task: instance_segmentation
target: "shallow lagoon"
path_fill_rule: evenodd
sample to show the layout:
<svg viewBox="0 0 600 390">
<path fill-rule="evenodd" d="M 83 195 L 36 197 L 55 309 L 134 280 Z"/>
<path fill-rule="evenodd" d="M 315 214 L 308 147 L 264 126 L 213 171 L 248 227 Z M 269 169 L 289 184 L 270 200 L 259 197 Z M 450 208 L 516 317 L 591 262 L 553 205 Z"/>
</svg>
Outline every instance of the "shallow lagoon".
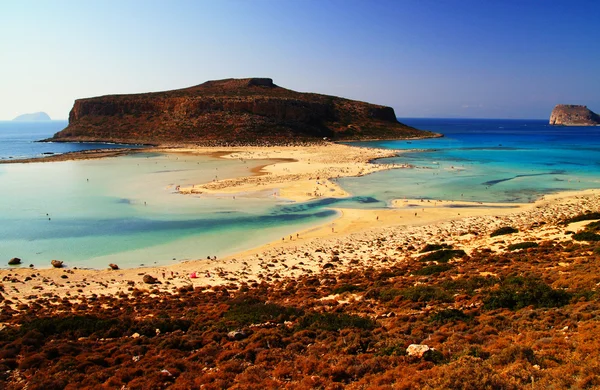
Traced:
<svg viewBox="0 0 600 390">
<path fill-rule="evenodd" d="M 600 188 L 600 127 L 561 127 L 549 126 L 545 120 L 486 120 L 464 119 L 407 119 L 402 121 L 413 126 L 446 134 L 444 138 L 407 141 L 383 141 L 355 143 L 352 145 L 396 149 L 404 151 L 397 158 L 385 159 L 380 163 L 406 163 L 414 165 L 417 169 L 402 169 L 378 172 L 363 178 L 342 178 L 337 182 L 346 190 L 356 195 L 373 197 L 384 201 L 406 198 L 415 198 L 510 203 L 532 202 L 545 194 L 568 190 Z"/>
<path fill-rule="evenodd" d="M 162 265 L 182 260 L 227 255 L 275 240 L 294 232 L 334 218 L 336 212 L 315 207 L 286 209 L 287 201 L 264 194 L 228 196 L 182 195 L 175 192 L 175 185 L 191 185 L 218 179 L 252 175 L 251 170 L 266 163 L 266 161 L 242 161 L 181 154 L 141 153 L 123 157 L 50 163 L 0 165 L 0 178 L 2 210 L 0 217 L 0 258 L 20 257 L 26 265 L 46 267 L 51 259 L 60 259 L 70 266 L 97 268 L 104 268 L 112 261 L 123 267 Z"/>
<path fill-rule="evenodd" d="M 383 208 L 393 199 L 416 198 L 512 203 L 532 201 L 546 193 L 600 187 L 600 128 L 552 128 L 543 121 L 433 120 L 405 120 L 415 127 L 446 133 L 445 138 L 410 141 L 384 141 L 354 144 L 412 151 L 380 162 L 409 163 L 417 168 L 384 171 L 357 178 L 342 178 L 337 182 L 354 196 L 347 199 L 322 199 L 301 203 L 294 203 L 263 193 L 231 196 L 181 195 L 175 192 L 175 185 L 187 186 L 219 179 L 252 175 L 252 169 L 264 165 L 268 161 L 243 161 L 182 154 L 141 153 L 114 158 L 46 163 L 0 165 L 0 260 L 1 267 L 12 257 L 22 257 L 25 266 L 48 267 L 51 259 L 62 259 L 70 266 L 104 268 L 111 262 L 127 267 L 164 265 L 183 260 L 228 255 L 273 241 L 298 231 L 333 220 L 337 213 L 330 208 Z"/>
</svg>

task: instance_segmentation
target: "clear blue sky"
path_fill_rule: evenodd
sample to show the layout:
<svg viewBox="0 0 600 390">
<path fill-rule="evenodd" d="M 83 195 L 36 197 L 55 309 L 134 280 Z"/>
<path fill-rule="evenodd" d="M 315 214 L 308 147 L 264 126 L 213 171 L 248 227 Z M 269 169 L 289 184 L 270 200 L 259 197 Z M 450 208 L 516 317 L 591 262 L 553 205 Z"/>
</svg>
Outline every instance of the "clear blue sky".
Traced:
<svg viewBox="0 0 600 390">
<path fill-rule="evenodd" d="M 349 0 L 222 0 L 204 1 L 100 0 L 54 1 L 0 0 L 0 119 L 9 119 L 26 112 L 45 111 L 54 119 L 67 118 L 74 99 L 107 94 L 143 92 L 173 89 L 199 84 L 207 80 L 235 77 L 272 77 L 277 85 L 296 90 L 328 94 L 392 106 L 399 117 L 547 118 L 554 105 L 560 103 L 584 104 L 600 112 L 600 28 L 598 24 L 600 1 L 454 0 L 353 1 Z"/>
</svg>

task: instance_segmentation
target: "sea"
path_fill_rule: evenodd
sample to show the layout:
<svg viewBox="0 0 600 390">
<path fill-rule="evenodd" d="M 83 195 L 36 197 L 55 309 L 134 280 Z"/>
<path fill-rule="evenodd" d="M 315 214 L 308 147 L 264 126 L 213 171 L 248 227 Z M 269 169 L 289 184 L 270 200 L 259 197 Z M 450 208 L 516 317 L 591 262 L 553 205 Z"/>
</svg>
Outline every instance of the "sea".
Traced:
<svg viewBox="0 0 600 390">
<path fill-rule="evenodd" d="M 68 121 L 64 120 L 53 120 L 51 121 L 0 121 L 0 160 L 46 157 L 52 155 L 96 149 L 101 149 L 122 148 L 127 147 L 132 148 L 141 147 L 141 145 L 127 145 L 108 143 L 72 143 L 38 142 L 38 141 L 49 138 L 57 132 L 63 129 L 68 125 Z"/>
<path fill-rule="evenodd" d="M 352 195 L 344 199 L 323 198 L 306 202 L 295 202 L 282 198 L 271 191 L 230 195 L 181 195 L 175 191 L 176 185 L 185 186 L 244 175 L 251 175 L 252 170 L 269 162 L 264 160 L 245 161 L 204 156 L 147 152 L 103 159 L 21 164 L 0 164 L 0 267 L 7 268 L 6 262 L 13 257 L 22 258 L 24 266 L 49 267 L 51 259 L 63 260 L 69 267 L 105 269 L 111 262 L 125 268 L 169 265 L 180 261 L 230 255 L 324 224 L 334 224 L 338 213 L 334 208 L 387 208 L 394 199 L 413 198 L 508 203 L 531 202 L 546 194 L 561 191 L 600 188 L 600 127 L 550 127 L 545 120 L 506 120 L 402 118 L 402 122 L 418 128 L 443 133 L 445 137 L 420 140 L 355 142 L 352 146 L 386 148 L 398 151 L 397 156 L 374 161 L 379 164 L 409 164 L 412 168 L 387 170 L 356 178 L 341 178 L 336 181 Z M 104 144 L 66 143 L 34 143 L 67 126 L 65 121 L 46 122 L 0 122 L 0 159 L 48 156 L 48 154 L 108 147 Z"/>
</svg>

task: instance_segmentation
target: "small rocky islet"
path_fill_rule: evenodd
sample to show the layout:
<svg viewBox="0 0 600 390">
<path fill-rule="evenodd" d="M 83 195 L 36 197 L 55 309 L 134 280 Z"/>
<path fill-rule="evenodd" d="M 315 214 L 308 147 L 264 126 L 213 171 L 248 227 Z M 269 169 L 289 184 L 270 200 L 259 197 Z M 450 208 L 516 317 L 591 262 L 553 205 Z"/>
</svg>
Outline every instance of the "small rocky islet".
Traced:
<svg viewBox="0 0 600 390">
<path fill-rule="evenodd" d="M 600 125 L 600 116 L 584 105 L 559 104 L 554 107 L 549 120 L 550 125 L 573 126 L 596 126 Z"/>
</svg>

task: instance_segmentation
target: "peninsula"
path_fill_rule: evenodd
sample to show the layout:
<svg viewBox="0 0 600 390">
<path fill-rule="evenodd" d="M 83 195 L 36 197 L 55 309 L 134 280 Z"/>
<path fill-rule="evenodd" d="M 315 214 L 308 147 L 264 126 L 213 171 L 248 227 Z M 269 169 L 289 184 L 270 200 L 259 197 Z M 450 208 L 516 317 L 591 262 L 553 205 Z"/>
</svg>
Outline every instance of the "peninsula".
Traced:
<svg viewBox="0 0 600 390">
<path fill-rule="evenodd" d="M 69 125 L 52 137 L 50 141 L 97 141 L 127 143 L 168 144 L 195 143 L 206 145 L 233 145 L 284 144 L 321 141 L 325 138 L 334 140 L 396 139 L 440 136 L 434 133 L 418 130 L 397 121 L 393 108 L 319 94 L 298 92 L 276 86 L 271 78 L 250 78 L 209 81 L 189 88 L 162 92 L 122 95 L 112 95 L 76 100 L 69 116 Z"/>
<path fill-rule="evenodd" d="M 568 105 L 560 104 L 555 106 L 551 114 L 549 123 L 552 125 L 575 126 L 593 126 L 600 125 L 600 116 L 583 105 Z"/>
</svg>

